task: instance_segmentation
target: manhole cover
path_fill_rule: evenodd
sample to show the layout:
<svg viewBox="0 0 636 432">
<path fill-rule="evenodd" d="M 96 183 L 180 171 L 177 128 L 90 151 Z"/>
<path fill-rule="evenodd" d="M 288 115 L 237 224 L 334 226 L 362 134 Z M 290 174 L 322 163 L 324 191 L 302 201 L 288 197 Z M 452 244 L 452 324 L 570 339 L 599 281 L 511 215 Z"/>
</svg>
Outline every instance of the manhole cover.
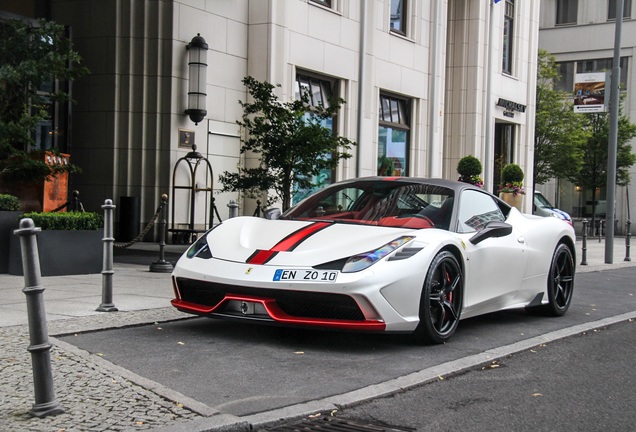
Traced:
<svg viewBox="0 0 636 432">
<path fill-rule="evenodd" d="M 272 429 L 267 429 L 268 432 L 310 432 L 314 431 L 327 432 L 411 432 L 417 430 L 414 428 L 409 428 L 392 426 L 347 420 L 331 417 L 323 417 L 325 418 L 310 420 L 303 420 L 297 423 L 280 426 Z"/>
</svg>

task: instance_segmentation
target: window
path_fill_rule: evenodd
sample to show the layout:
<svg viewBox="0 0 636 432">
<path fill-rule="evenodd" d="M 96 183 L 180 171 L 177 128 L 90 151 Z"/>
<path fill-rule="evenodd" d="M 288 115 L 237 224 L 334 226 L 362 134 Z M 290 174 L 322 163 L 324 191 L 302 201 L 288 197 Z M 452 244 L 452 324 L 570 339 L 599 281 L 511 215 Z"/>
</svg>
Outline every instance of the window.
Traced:
<svg viewBox="0 0 636 432">
<path fill-rule="evenodd" d="M 613 58 L 607 58 L 605 59 L 598 59 L 581 61 L 577 62 L 577 73 L 586 73 L 611 71 L 613 66 Z M 628 82 L 627 78 L 628 58 L 624 57 L 620 59 L 620 82 L 621 90 L 626 90 Z"/>
<path fill-rule="evenodd" d="M 332 0 L 310 0 L 313 2 L 329 8 L 333 7 L 332 6 Z"/>
<path fill-rule="evenodd" d="M 577 24 L 578 4 L 578 0 L 557 0 L 556 23 L 557 25 L 566 24 Z"/>
<path fill-rule="evenodd" d="M 515 10 L 514 5 L 514 0 L 506 0 L 504 23 L 502 66 L 502 71 L 508 74 L 512 74 L 513 44 L 514 14 Z"/>
<path fill-rule="evenodd" d="M 576 62 L 569 61 L 571 62 L 559 62 L 556 64 L 558 71 L 558 77 L 555 81 L 555 89 L 566 92 L 569 94 L 574 91 L 574 76 L 575 72 Z"/>
<path fill-rule="evenodd" d="M 296 76 L 295 89 L 295 99 L 300 100 L 302 95 L 306 96 L 310 107 L 319 106 L 330 107 L 330 99 L 337 93 L 338 84 L 337 80 L 319 76 L 316 76 L 299 71 Z M 324 170 L 310 180 L 316 186 L 312 189 L 306 190 L 301 190 L 295 189 L 292 198 L 292 204 L 296 204 L 316 190 L 332 183 L 335 177 L 335 173 L 331 170 Z M 336 119 L 333 117 L 323 121 L 322 126 L 336 133 Z M 311 113 L 310 108 L 304 116 L 310 119 Z"/>
<path fill-rule="evenodd" d="M 555 89 L 569 93 L 573 93 L 574 89 L 574 81 L 576 73 L 586 73 L 611 71 L 612 67 L 613 59 L 610 58 L 606 59 L 598 59 L 564 62 L 557 62 L 559 77 L 555 82 Z M 620 74 L 621 90 L 627 90 L 628 84 L 628 58 L 624 57 L 620 59 L 621 76 Z"/>
<path fill-rule="evenodd" d="M 462 193 L 458 216 L 458 232 L 465 233 L 475 232 L 483 228 L 489 221 L 496 221 L 503 222 L 505 219 L 504 214 L 495 202 L 492 197 L 482 192 L 471 190 L 467 190 Z"/>
<path fill-rule="evenodd" d="M 406 35 L 406 0 L 391 0 L 390 19 L 390 31 L 398 33 L 402 35 Z"/>
<path fill-rule="evenodd" d="M 408 159 L 407 161 L 410 126 L 409 102 L 405 99 L 387 95 L 380 95 L 379 123 L 378 146 L 378 175 L 383 176 L 408 176 Z"/>
<path fill-rule="evenodd" d="M 608 20 L 615 20 L 616 18 L 617 0 L 608 0 Z M 631 18 L 631 8 L 632 4 L 631 0 L 624 0 L 623 9 L 623 18 Z"/>
</svg>

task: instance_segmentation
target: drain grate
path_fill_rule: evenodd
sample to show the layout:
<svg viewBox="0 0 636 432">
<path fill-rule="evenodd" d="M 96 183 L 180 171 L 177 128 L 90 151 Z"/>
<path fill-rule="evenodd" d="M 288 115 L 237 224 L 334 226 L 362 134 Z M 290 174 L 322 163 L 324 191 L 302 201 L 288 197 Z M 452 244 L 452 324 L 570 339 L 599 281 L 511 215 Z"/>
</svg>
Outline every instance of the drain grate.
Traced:
<svg viewBox="0 0 636 432">
<path fill-rule="evenodd" d="M 417 430 L 414 428 L 408 428 L 384 425 L 380 424 L 364 423 L 350 420 L 346 420 L 333 417 L 324 417 L 324 418 L 312 420 L 304 420 L 297 423 L 281 426 L 271 429 L 267 429 L 268 432 L 411 432 Z"/>
</svg>

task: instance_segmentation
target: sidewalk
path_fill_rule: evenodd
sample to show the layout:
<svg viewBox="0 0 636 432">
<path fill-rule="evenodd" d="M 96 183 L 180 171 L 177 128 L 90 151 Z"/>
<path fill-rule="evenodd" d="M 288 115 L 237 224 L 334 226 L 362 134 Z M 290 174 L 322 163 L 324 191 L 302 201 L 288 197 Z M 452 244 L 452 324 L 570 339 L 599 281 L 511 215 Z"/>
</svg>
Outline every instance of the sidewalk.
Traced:
<svg viewBox="0 0 636 432">
<path fill-rule="evenodd" d="M 284 418 L 299 414 L 292 409 L 243 418 L 221 413 L 157 383 L 136 375 L 101 358 L 98 353 L 87 353 L 54 337 L 75 333 L 189 318 L 171 307 L 169 303 L 173 296 L 169 273 L 151 273 L 148 266 L 159 258 L 157 244 L 142 244 L 125 251 L 116 251 L 113 280 L 113 302 L 120 311 L 107 313 L 94 310 L 101 304 L 102 274 L 42 278 L 49 334 L 54 347 L 51 352 L 56 396 L 66 413 L 37 420 L 27 415 L 34 401 L 30 355 L 26 349 L 29 345 L 24 280 L 22 276 L 0 275 L 0 342 L 3 348 L 0 360 L 0 420 L 7 430 L 24 431 L 75 430 L 79 431 L 134 430 L 245 430 L 267 418 Z M 613 264 L 605 264 L 605 240 L 588 239 L 586 255 L 588 265 L 580 265 L 582 257 L 582 243 L 577 241 L 577 274 L 636 265 L 634 261 L 625 261 L 625 238 L 615 238 Z M 186 247 L 169 245 L 166 249 L 166 260 L 173 262 Z"/>
</svg>

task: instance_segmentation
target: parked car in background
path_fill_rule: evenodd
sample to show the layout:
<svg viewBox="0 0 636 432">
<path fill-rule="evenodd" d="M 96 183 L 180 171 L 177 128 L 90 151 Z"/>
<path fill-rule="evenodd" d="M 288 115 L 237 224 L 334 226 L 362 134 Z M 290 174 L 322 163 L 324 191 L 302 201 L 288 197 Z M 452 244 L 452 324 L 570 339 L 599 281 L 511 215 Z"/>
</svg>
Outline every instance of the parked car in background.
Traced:
<svg viewBox="0 0 636 432">
<path fill-rule="evenodd" d="M 546 197 L 539 191 L 535 191 L 534 196 L 533 210 L 533 214 L 546 217 L 549 216 L 558 218 L 563 220 L 567 222 L 572 226 L 572 220 L 570 215 L 564 211 L 561 210 L 554 207 Z"/>
</svg>

